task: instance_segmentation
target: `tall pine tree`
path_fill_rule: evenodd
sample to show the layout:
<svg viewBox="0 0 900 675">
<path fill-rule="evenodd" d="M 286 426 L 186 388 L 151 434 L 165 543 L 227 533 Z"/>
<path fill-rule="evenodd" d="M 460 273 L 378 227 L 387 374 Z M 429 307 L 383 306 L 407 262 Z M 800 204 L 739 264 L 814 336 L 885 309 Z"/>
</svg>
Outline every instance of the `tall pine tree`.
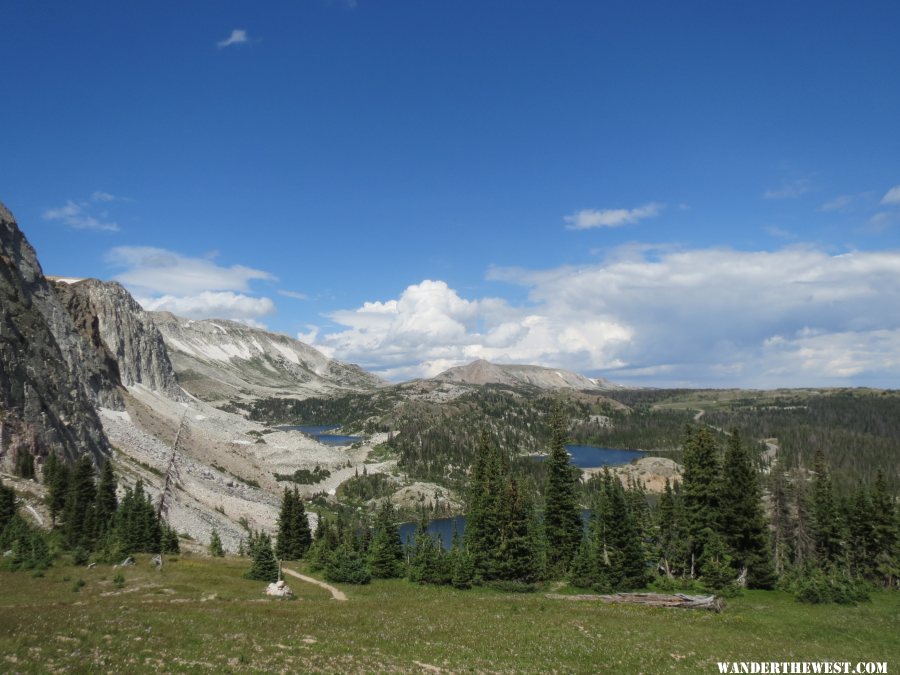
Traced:
<svg viewBox="0 0 900 675">
<path fill-rule="evenodd" d="M 548 564 L 553 571 L 564 572 L 574 556 L 581 542 L 583 526 L 581 518 L 581 511 L 577 497 L 577 474 L 570 462 L 570 458 L 565 446 L 567 439 L 567 430 L 560 407 L 556 405 L 552 413 L 550 422 L 551 432 L 550 451 L 545 462 L 546 472 L 544 524 L 548 546 L 547 550 Z"/>
<path fill-rule="evenodd" d="M 732 557 L 732 563 L 738 570 L 746 569 L 747 587 L 769 589 L 774 587 L 776 580 L 770 551 L 768 527 L 762 504 L 762 495 L 757 472 L 754 466 L 747 446 L 743 442 L 735 429 L 729 437 L 722 469 L 722 477 L 720 485 L 718 528 Z"/>
</svg>

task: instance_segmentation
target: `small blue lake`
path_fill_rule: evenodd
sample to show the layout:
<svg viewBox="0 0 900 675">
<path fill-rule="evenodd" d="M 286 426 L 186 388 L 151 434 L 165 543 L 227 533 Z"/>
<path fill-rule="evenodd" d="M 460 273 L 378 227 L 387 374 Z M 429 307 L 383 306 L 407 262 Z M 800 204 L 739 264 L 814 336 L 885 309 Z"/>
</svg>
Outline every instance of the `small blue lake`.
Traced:
<svg viewBox="0 0 900 675">
<path fill-rule="evenodd" d="M 623 465 L 645 456 L 644 452 L 632 450 L 615 449 L 584 445 L 567 445 L 566 448 L 571 457 L 570 461 L 575 467 L 584 468 Z M 546 460 L 546 455 L 540 455 L 536 457 L 540 461 Z"/>
<path fill-rule="evenodd" d="M 426 531 L 432 535 L 438 535 L 441 539 L 444 549 L 449 550 L 451 546 L 454 527 L 458 530 L 460 536 L 464 534 L 466 520 L 465 516 L 456 516 L 458 517 L 441 518 L 430 521 L 427 526 Z M 408 538 L 411 544 L 415 539 L 415 533 L 419 524 L 412 522 L 402 523 L 399 528 L 401 541 L 405 547 Z"/>
<path fill-rule="evenodd" d="M 647 455 L 641 451 L 605 448 L 585 445 L 567 445 L 571 463 L 580 468 L 624 465 Z M 439 536 L 444 548 L 449 550 L 451 545 L 454 527 L 461 537 L 464 533 L 466 520 L 465 516 L 448 517 L 431 520 L 426 529 L 429 534 Z M 413 542 L 418 523 L 410 522 L 400 524 L 400 537 L 405 546 L 408 538 Z M 583 510 L 582 517 L 586 522 L 589 517 L 589 511 Z M 534 456 L 539 462 L 547 459 L 545 455 Z"/>
<path fill-rule="evenodd" d="M 290 425 L 277 427 L 281 430 L 290 430 L 303 432 L 323 444 L 333 446 L 344 446 L 351 445 L 356 442 L 363 440 L 361 437 L 355 436 L 342 435 L 327 433 L 338 428 L 338 425 Z"/>
</svg>

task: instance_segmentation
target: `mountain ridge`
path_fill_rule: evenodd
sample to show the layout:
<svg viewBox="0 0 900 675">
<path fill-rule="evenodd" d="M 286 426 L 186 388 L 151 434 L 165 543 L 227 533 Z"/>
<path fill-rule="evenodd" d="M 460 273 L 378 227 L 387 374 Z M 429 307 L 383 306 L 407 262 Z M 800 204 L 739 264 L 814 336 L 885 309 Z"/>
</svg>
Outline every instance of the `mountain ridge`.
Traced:
<svg viewBox="0 0 900 675">
<path fill-rule="evenodd" d="M 383 384 L 381 379 L 354 364 L 347 364 L 329 357 L 307 344 L 288 336 L 224 319 L 187 319 L 168 312 L 148 312 L 149 316 L 161 334 L 182 386 L 193 395 L 205 400 L 216 400 L 224 398 L 251 398 L 257 396 L 306 396 L 373 389 Z"/>
<path fill-rule="evenodd" d="M 430 379 L 438 381 L 475 385 L 499 384 L 510 386 L 532 386 L 541 389 L 573 389 L 583 391 L 606 391 L 625 388 L 601 378 L 592 378 L 567 370 L 527 364 L 497 364 L 481 358 L 470 363 L 448 369 Z"/>
</svg>

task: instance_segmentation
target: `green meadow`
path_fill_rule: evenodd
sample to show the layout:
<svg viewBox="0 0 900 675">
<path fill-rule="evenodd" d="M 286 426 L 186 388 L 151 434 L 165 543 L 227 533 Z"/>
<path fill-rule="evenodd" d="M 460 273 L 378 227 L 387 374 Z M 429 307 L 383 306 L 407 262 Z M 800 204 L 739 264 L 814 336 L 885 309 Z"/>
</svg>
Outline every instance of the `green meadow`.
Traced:
<svg viewBox="0 0 900 675">
<path fill-rule="evenodd" d="M 46 672 L 58 671 L 127 672 L 155 670 L 182 672 L 610 672 L 718 672 L 716 661 L 887 661 L 890 673 L 900 665 L 900 593 L 874 592 L 871 601 L 852 607 L 803 605 L 781 592 L 752 591 L 729 601 L 724 613 L 609 605 L 547 598 L 545 593 L 513 594 L 485 588 L 462 591 L 448 587 L 416 586 L 404 580 L 376 581 L 367 586 L 341 586 L 349 601 L 336 602 L 326 589 L 288 577 L 296 599 L 269 599 L 262 594 L 264 584 L 242 578 L 249 561 L 236 558 L 214 559 L 186 555 L 171 561 L 161 572 L 149 566 L 148 556 L 139 556 L 137 566 L 116 570 L 104 565 L 92 569 L 56 564 L 40 578 L 26 572 L 0 573 L 0 672 Z"/>
</svg>

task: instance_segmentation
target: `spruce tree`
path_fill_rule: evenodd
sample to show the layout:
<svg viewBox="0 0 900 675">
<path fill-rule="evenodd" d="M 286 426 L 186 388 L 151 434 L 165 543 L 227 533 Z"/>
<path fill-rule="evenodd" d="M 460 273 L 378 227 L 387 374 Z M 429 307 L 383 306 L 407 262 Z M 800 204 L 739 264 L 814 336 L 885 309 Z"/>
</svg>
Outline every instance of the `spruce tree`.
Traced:
<svg viewBox="0 0 900 675">
<path fill-rule="evenodd" d="M 296 559 L 294 555 L 295 548 L 295 522 L 294 513 L 296 503 L 291 492 L 286 487 L 283 492 L 281 507 L 277 523 L 278 527 L 276 546 L 275 553 L 278 558 L 290 560 Z"/>
<path fill-rule="evenodd" d="M 690 567 L 692 573 L 696 571 L 696 563 L 702 555 L 707 533 L 715 531 L 719 507 L 720 450 L 716 441 L 709 430 L 704 427 L 693 429 L 689 427 L 684 444 L 684 464 L 682 488 L 689 545 Z"/>
<path fill-rule="evenodd" d="M 95 503 L 95 522 L 97 538 L 101 537 L 109 528 L 113 526 L 115 514 L 118 507 L 118 502 L 116 492 L 117 485 L 111 463 L 107 458 L 103 465 L 97 485 L 97 491 Z"/>
<path fill-rule="evenodd" d="M 592 534 L 586 533 L 583 537 L 575 556 L 570 566 L 568 579 L 573 586 L 580 588 L 594 588 L 598 582 L 598 569 L 597 552 Z"/>
<path fill-rule="evenodd" d="M 471 556 L 466 549 L 456 527 L 454 526 L 450 558 L 451 580 L 451 584 L 458 589 L 466 589 L 470 588 L 474 579 L 474 564 Z"/>
<path fill-rule="evenodd" d="M 79 458 L 74 467 L 66 498 L 64 532 L 65 541 L 69 548 L 74 549 L 79 547 L 89 550 L 93 547 L 94 523 L 94 511 L 96 492 L 93 462 L 89 456 L 84 455 Z"/>
<path fill-rule="evenodd" d="M 3 484 L 0 479 L 0 533 L 2 533 L 8 524 L 16 514 L 17 510 L 16 503 L 16 495 L 13 489 Z"/>
<path fill-rule="evenodd" d="M 50 513 L 53 526 L 57 525 L 64 513 L 69 487 L 70 471 L 68 466 L 61 461 L 55 453 L 51 453 L 45 462 L 43 468 L 43 480 L 47 488 L 46 502 Z"/>
<path fill-rule="evenodd" d="M 487 432 L 482 432 L 470 480 L 468 503 L 467 523 L 464 537 L 466 546 L 473 558 L 476 578 L 488 579 L 493 577 L 496 565 L 496 554 L 497 534 L 500 528 L 500 497 L 503 485 L 501 473 L 502 465 L 499 451 L 490 444 Z"/>
<path fill-rule="evenodd" d="M 793 552 L 796 535 L 795 521 L 791 509 L 791 488 L 786 479 L 784 472 L 780 470 L 780 466 L 777 462 L 772 468 L 771 479 L 772 509 L 772 524 L 773 564 L 776 575 L 781 576 L 787 571 L 793 558 Z"/>
<path fill-rule="evenodd" d="M 735 577 L 731 558 L 727 552 L 727 547 L 722 537 L 716 532 L 710 530 L 704 533 L 703 539 L 707 544 L 699 561 L 701 578 L 704 585 L 714 591 L 728 593 L 735 590 Z"/>
<path fill-rule="evenodd" d="M 218 531 L 214 528 L 211 533 L 210 540 L 208 547 L 208 554 L 215 557 L 224 557 L 225 553 Z"/>
<path fill-rule="evenodd" d="M 663 493 L 660 498 L 656 513 L 656 531 L 655 540 L 657 545 L 656 554 L 660 571 L 667 577 L 685 575 L 689 567 L 687 558 L 688 552 L 684 514 L 681 497 L 675 491 L 671 483 L 666 479 Z"/>
<path fill-rule="evenodd" d="M 530 534 L 531 513 L 532 505 L 524 494 L 518 481 L 511 477 L 507 482 L 502 497 L 502 519 L 496 558 L 495 576 L 499 579 L 530 584 L 538 580 L 539 570 Z"/>
<path fill-rule="evenodd" d="M 895 586 L 900 575 L 900 528 L 898 528 L 898 510 L 893 497 L 888 490 L 883 471 L 878 470 L 871 494 L 872 508 L 872 530 L 874 554 L 874 574 L 878 583 L 888 587 Z"/>
<path fill-rule="evenodd" d="M 363 557 L 354 547 L 345 542 L 330 554 L 324 569 L 324 576 L 327 581 L 339 583 L 368 584 L 371 579 L 371 574 Z"/>
<path fill-rule="evenodd" d="M 842 554 L 841 525 L 834 499 L 832 485 L 827 465 L 824 458 L 824 454 L 820 449 L 816 451 L 814 467 L 815 476 L 812 493 L 812 508 L 813 538 L 817 560 L 822 566 L 828 566 L 837 563 Z"/>
<path fill-rule="evenodd" d="M 259 533 L 254 538 L 251 552 L 252 560 L 251 567 L 245 575 L 245 578 L 272 583 L 278 580 L 279 574 L 278 564 L 275 558 L 271 543 L 271 539 L 267 533 Z"/>
<path fill-rule="evenodd" d="M 312 542 L 312 534 L 307 515 L 302 498 L 296 485 L 293 492 L 293 499 L 295 503 L 293 516 L 294 520 L 293 533 L 293 543 L 294 547 L 292 552 L 296 559 L 303 558 L 306 554 L 310 547 Z"/>
<path fill-rule="evenodd" d="M 550 450 L 545 462 L 546 472 L 544 524 L 548 545 L 548 563 L 550 568 L 561 573 L 565 571 L 581 542 L 583 526 L 581 518 L 581 511 L 577 497 L 577 474 L 570 462 L 570 458 L 565 446 L 567 439 L 567 430 L 561 410 L 557 404 L 552 413 L 550 423 L 551 433 Z"/>
<path fill-rule="evenodd" d="M 403 548 L 399 533 L 399 528 L 396 522 L 396 513 L 390 500 L 386 499 L 382 502 L 376 517 L 373 536 L 369 549 L 369 565 L 373 578 L 394 578 L 402 575 L 403 569 Z"/>
<path fill-rule="evenodd" d="M 719 499 L 718 531 L 723 537 L 732 557 L 732 563 L 738 570 L 747 569 L 747 586 L 751 588 L 772 589 L 776 580 L 771 557 L 768 528 L 762 505 L 762 494 L 756 470 L 753 465 L 748 448 L 741 440 L 738 432 L 734 429 L 729 438 L 722 470 Z"/>
</svg>

